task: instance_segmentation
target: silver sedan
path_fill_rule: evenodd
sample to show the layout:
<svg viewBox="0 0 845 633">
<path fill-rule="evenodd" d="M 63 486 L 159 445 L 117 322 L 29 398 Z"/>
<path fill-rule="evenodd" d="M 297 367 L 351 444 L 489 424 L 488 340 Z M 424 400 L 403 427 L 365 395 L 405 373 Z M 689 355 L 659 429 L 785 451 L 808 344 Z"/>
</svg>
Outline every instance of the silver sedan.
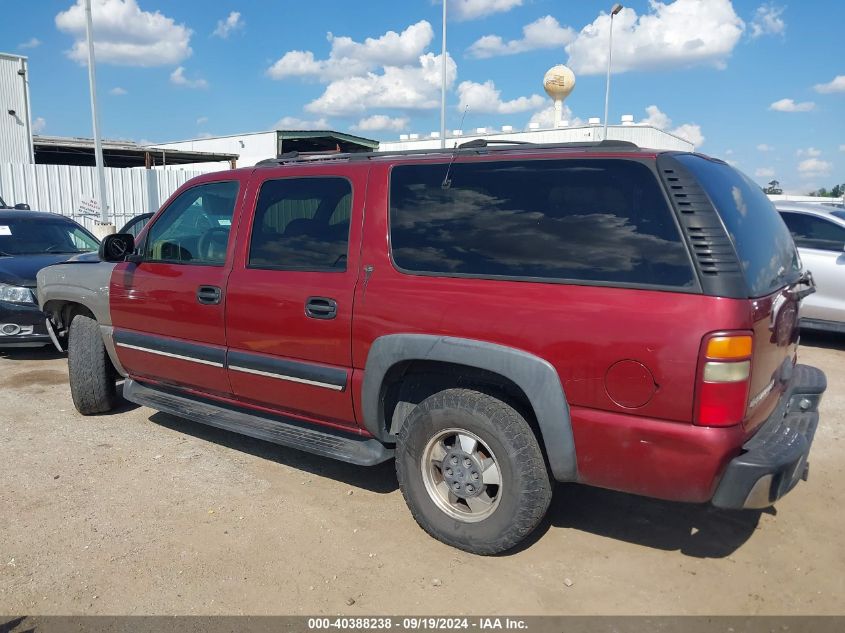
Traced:
<svg viewBox="0 0 845 633">
<path fill-rule="evenodd" d="M 775 205 L 791 232 L 805 268 L 812 273 L 818 291 L 803 300 L 801 310 L 802 326 L 806 328 L 840 332 L 845 333 L 845 210 L 839 206 L 778 201 Z"/>
</svg>

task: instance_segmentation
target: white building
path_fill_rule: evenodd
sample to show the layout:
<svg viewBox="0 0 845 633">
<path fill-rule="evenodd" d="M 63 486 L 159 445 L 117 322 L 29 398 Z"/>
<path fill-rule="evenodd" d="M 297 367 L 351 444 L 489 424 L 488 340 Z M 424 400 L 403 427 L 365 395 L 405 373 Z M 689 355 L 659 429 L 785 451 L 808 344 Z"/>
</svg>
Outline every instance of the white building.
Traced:
<svg viewBox="0 0 845 633">
<path fill-rule="evenodd" d="M 588 125 L 570 126 L 564 121 L 561 127 L 542 129 L 538 126 L 531 126 L 528 130 L 516 131 L 510 126 L 499 128 L 477 128 L 469 131 L 455 130 L 447 134 L 446 147 L 451 148 L 466 142 L 481 138 L 489 140 L 530 142 L 536 144 L 582 142 L 595 142 L 603 140 L 604 129 L 598 119 L 591 119 Z M 694 151 L 694 144 L 688 140 L 649 125 L 633 124 L 633 116 L 625 115 L 620 124 L 609 125 L 607 129 L 607 139 L 632 142 L 641 147 L 662 150 Z M 432 149 L 440 147 L 439 133 L 433 131 L 430 135 L 402 134 L 398 141 L 381 142 L 379 146 L 379 151 L 392 151 L 426 149 Z"/>
<path fill-rule="evenodd" d="M 0 53 L 0 163 L 26 163 L 30 164 L 34 162 L 27 58 L 13 54 Z"/>
<path fill-rule="evenodd" d="M 354 135 L 328 130 L 271 130 L 267 131 L 247 133 L 156 144 L 155 147 L 175 150 L 232 154 L 238 154 L 237 166 L 242 167 L 251 166 L 263 160 L 275 158 L 281 154 L 293 151 L 302 153 L 339 151 L 344 152 L 374 151 L 379 147 L 378 141 Z M 210 163 L 197 167 L 203 169 L 213 169 Z M 228 165 L 223 164 L 215 168 L 226 169 Z"/>
</svg>

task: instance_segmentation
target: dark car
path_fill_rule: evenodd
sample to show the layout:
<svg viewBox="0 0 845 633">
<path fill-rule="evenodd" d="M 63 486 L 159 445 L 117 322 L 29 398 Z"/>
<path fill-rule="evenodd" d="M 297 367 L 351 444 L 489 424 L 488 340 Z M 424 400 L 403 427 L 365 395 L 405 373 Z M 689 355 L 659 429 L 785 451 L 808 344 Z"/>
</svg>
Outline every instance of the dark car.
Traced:
<svg viewBox="0 0 845 633">
<path fill-rule="evenodd" d="M 0 347 L 33 347 L 51 344 L 51 339 L 46 326 L 45 317 L 35 304 L 34 293 L 37 272 L 46 266 L 65 261 L 78 254 L 96 251 L 99 245 L 98 240 L 79 224 L 63 216 L 42 212 L 11 210 L 0 210 Z"/>
</svg>

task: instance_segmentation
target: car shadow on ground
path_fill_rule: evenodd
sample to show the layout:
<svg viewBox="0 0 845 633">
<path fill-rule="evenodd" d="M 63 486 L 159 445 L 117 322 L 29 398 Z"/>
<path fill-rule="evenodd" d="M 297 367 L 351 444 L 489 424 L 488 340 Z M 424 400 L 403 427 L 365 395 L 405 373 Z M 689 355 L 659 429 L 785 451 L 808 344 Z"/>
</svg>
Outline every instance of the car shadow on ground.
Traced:
<svg viewBox="0 0 845 633">
<path fill-rule="evenodd" d="M 677 551 L 687 556 L 698 558 L 723 558 L 733 553 L 751 537 L 759 522 L 762 511 L 724 511 L 705 504 L 689 504 L 670 502 L 575 484 L 558 484 L 547 516 L 537 531 L 516 548 L 502 555 L 512 555 L 530 547 L 552 529 L 576 530 L 660 550 Z M 314 476 L 325 477 L 353 486 L 381 494 L 391 493 L 398 489 L 393 460 L 373 467 L 361 467 L 306 453 L 198 423 L 164 413 L 154 413 L 149 419 L 155 424 L 267 460 L 297 469 Z M 774 508 L 765 512 L 774 513 Z"/>
<path fill-rule="evenodd" d="M 708 504 L 691 504 L 666 501 L 576 484 L 557 484 L 553 500 L 545 521 L 518 549 L 529 547 L 552 528 L 572 529 L 660 550 L 675 551 L 694 558 L 723 558 L 732 554 L 750 538 L 756 529 L 763 511 L 775 515 L 775 509 L 738 511 L 721 510 Z"/>
<path fill-rule="evenodd" d="M 845 334 L 830 332 L 801 330 L 800 346 L 823 348 L 842 351 L 845 351 Z M 799 363 L 800 361 L 800 350 L 799 352 Z"/>
<path fill-rule="evenodd" d="M 10 347 L 6 348 L 0 347 L 0 359 L 6 359 L 14 361 L 26 361 L 53 360 L 66 358 L 66 354 L 58 351 L 52 344 L 47 346 L 31 348 L 18 348 Z"/>
<path fill-rule="evenodd" d="M 398 489 L 393 460 L 371 467 L 363 467 L 315 455 L 192 421 L 165 413 L 158 412 L 150 416 L 150 421 L 166 428 L 258 457 L 300 470 L 315 476 L 326 477 L 345 484 L 381 494 L 391 493 Z"/>
</svg>

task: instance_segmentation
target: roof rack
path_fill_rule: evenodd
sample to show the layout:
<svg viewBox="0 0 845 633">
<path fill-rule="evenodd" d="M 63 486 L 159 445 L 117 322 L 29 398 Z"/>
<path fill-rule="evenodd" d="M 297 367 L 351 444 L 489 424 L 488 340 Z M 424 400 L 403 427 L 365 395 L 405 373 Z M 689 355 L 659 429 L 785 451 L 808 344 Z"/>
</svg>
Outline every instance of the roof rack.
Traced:
<svg viewBox="0 0 845 633">
<path fill-rule="evenodd" d="M 293 151 L 282 154 L 276 158 L 261 160 L 255 167 L 275 167 L 284 165 L 321 162 L 364 160 L 408 156 L 445 154 L 451 156 L 477 153 L 481 150 L 486 152 L 495 151 L 507 151 L 515 148 L 536 150 L 553 149 L 574 149 L 604 151 L 610 150 L 621 151 L 639 151 L 640 147 L 632 142 L 612 139 L 598 141 L 538 144 L 525 141 L 509 141 L 497 139 L 485 139 L 481 138 L 465 142 L 452 148 L 431 148 L 427 149 L 345 153 L 301 153 Z"/>
</svg>

